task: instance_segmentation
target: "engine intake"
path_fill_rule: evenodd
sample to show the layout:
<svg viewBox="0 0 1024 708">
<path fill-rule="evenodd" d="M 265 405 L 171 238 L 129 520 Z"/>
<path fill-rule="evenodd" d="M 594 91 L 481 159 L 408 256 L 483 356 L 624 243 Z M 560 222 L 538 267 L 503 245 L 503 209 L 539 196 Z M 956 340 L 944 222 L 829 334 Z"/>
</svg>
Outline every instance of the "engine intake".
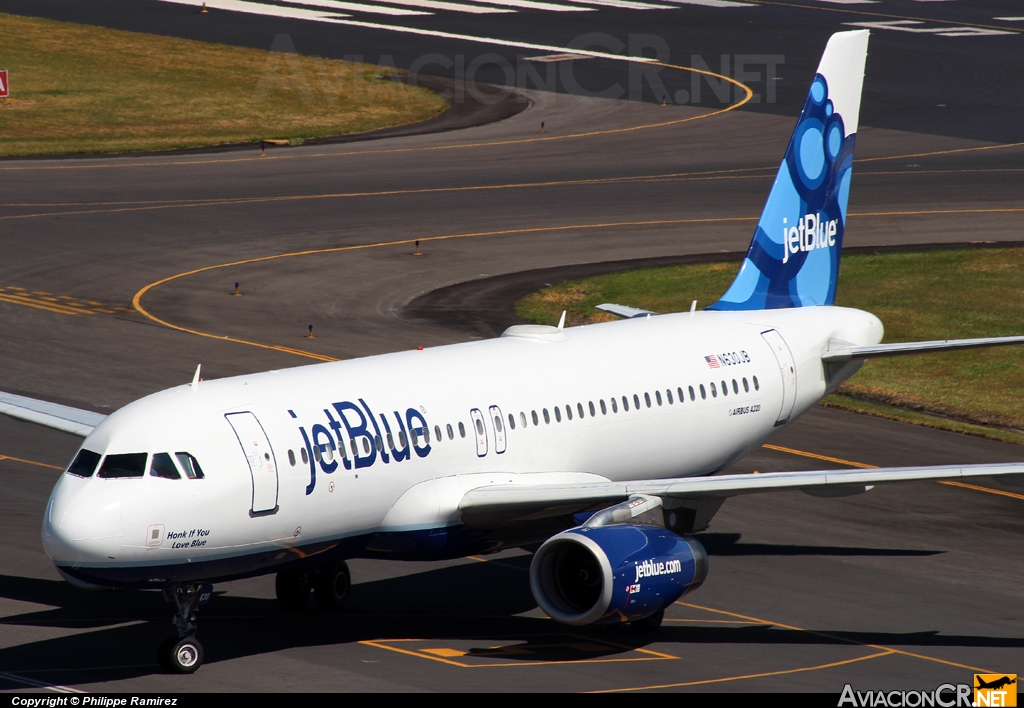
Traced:
<svg viewBox="0 0 1024 708">
<path fill-rule="evenodd" d="M 700 586 L 707 575 L 707 553 L 696 539 L 682 537 L 660 527 L 623 524 L 595 527 L 576 527 L 548 539 L 535 554 L 530 571 L 531 589 L 538 604 L 552 619 L 570 625 L 602 624 L 637 621 L 662 610 L 684 594 Z"/>
</svg>

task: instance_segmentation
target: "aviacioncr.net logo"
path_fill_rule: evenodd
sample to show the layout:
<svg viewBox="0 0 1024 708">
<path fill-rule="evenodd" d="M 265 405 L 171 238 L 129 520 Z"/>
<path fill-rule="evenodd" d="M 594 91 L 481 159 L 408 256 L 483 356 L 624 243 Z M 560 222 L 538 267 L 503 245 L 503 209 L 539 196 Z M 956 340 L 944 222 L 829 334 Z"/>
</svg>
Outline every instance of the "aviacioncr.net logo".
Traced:
<svg viewBox="0 0 1024 708">
<path fill-rule="evenodd" d="M 855 691 L 849 683 L 845 685 L 838 703 L 838 707 L 849 706 L 859 708 L 926 708 L 973 708 L 972 687 L 968 684 L 953 684 L 945 683 L 932 690 Z"/>
</svg>

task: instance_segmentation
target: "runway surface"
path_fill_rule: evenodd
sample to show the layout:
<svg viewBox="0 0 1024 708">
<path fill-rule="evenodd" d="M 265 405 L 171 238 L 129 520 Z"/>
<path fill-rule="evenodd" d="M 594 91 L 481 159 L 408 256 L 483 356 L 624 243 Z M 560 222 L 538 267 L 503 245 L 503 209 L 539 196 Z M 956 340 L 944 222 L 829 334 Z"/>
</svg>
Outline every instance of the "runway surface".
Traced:
<svg viewBox="0 0 1024 708">
<path fill-rule="evenodd" d="M 0 162 L 0 389 L 107 412 L 150 392 L 188 381 L 198 362 L 208 378 L 454 342 L 480 335 L 406 311 L 418 296 L 459 283 L 542 268 L 744 250 L 796 118 L 770 111 L 634 102 L 525 90 L 528 108 L 507 120 L 457 131 L 337 145 L 216 154 Z M 983 481 L 975 488 L 934 483 L 892 485 L 849 499 L 823 500 L 793 493 L 729 500 L 702 539 L 712 557 L 708 582 L 673 608 L 659 634 L 557 627 L 539 613 L 528 592 L 525 551 L 439 564 L 355 561 L 352 600 L 342 615 L 286 614 L 276 607 L 271 576 L 224 584 L 199 619 L 208 662 L 194 677 L 165 676 L 156 669 L 155 646 L 169 631 L 169 611 L 156 593 L 84 594 L 61 581 L 40 547 L 39 528 L 49 489 L 78 446 L 77 438 L 2 418 L 0 422 L 0 535 L 0 688 L 71 687 L 86 691 L 625 690 L 659 687 L 702 690 L 839 692 L 848 681 L 858 689 L 930 689 L 942 682 L 969 681 L 974 669 L 1014 672 L 1024 659 L 1024 574 L 1019 563 L 1024 493 Z M 987 136 L 977 124 L 906 131 L 899 103 L 872 107 L 870 89 L 860 132 L 847 246 L 1018 240 L 1024 205 L 1024 147 L 1002 137 L 1020 128 L 1014 121 Z M 1020 447 L 817 408 L 732 471 L 1020 460 Z M 998 41 L 1021 42 L 1016 34 L 973 37 L 906 35 L 944 66 Z M 1019 99 L 1019 75 L 1005 71 L 973 85 L 972 107 Z M 877 31 L 866 86 L 884 85 L 898 73 L 898 59 L 885 59 L 885 30 Z M 715 8 L 680 7 L 697 29 L 714 24 Z M 966 13 L 958 3 L 913 8 L 920 13 Z M 775 23 L 795 8 L 754 7 Z M 747 28 L 721 29 L 735 49 Z M 817 56 L 822 43 L 807 41 L 806 56 Z M 46 1 L 54 15 L 71 7 Z"/>
</svg>

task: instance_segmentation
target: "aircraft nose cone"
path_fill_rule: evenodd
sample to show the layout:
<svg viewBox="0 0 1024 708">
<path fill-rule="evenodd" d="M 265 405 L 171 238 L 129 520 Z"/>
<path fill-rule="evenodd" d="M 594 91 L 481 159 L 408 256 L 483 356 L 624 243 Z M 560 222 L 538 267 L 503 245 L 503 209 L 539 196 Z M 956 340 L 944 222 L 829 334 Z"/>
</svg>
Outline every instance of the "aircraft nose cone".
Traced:
<svg viewBox="0 0 1024 708">
<path fill-rule="evenodd" d="M 122 521 L 117 502 L 109 499 L 103 499 L 86 488 L 69 500 L 55 490 L 44 519 L 42 538 L 45 550 L 52 560 L 59 565 L 75 565 L 116 559 L 122 544 Z"/>
</svg>

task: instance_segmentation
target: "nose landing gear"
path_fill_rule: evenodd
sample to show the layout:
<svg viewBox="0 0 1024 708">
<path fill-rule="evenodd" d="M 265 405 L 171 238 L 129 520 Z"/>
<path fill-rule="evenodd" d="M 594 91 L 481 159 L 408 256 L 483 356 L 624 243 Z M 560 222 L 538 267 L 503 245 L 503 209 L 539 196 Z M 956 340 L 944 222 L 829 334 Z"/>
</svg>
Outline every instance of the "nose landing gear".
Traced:
<svg viewBox="0 0 1024 708">
<path fill-rule="evenodd" d="M 160 646 L 158 656 L 159 663 L 166 670 L 173 673 L 189 674 L 194 672 L 202 665 L 204 658 L 203 647 L 195 637 L 197 630 L 196 614 L 200 606 L 210 599 L 212 592 L 212 586 L 191 585 L 164 589 L 164 598 L 174 603 L 177 609 L 172 621 L 178 635 L 165 639 Z"/>
</svg>

